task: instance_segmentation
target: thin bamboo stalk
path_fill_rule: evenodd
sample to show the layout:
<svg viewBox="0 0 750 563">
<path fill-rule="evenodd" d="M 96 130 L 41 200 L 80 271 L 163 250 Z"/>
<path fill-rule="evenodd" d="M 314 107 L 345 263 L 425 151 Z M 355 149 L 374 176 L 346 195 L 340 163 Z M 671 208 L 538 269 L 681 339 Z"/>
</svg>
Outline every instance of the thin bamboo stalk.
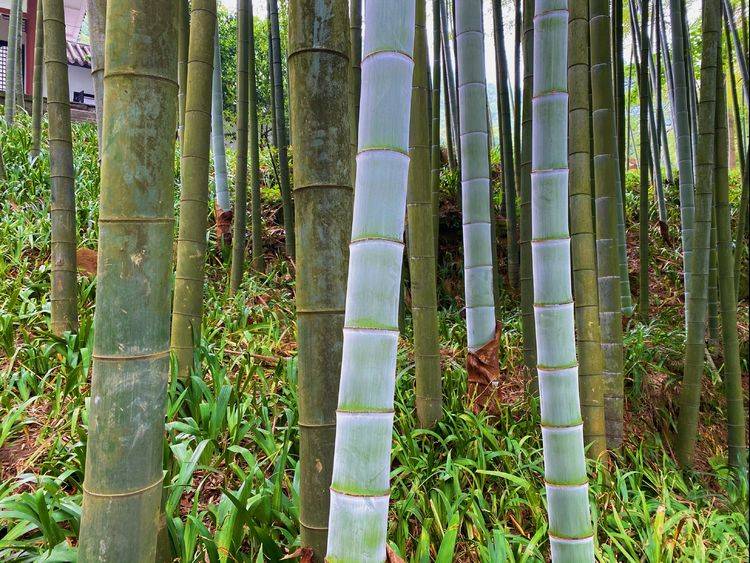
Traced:
<svg viewBox="0 0 750 563">
<path fill-rule="evenodd" d="M 16 68 L 18 64 L 17 49 L 18 51 L 18 30 L 22 9 L 22 0 L 11 0 L 10 8 L 6 51 L 7 55 L 6 60 L 6 70 L 4 110 L 6 125 L 11 128 L 14 122 L 16 107 L 16 85 L 17 75 Z"/>
<path fill-rule="evenodd" d="M 38 0 L 37 5 L 35 35 L 34 58 L 34 69 L 32 103 L 32 144 L 30 152 L 30 158 L 34 159 L 38 157 L 40 153 L 41 141 L 42 119 L 43 108 L 42 99 L 44 58 L 43 4 L 43 0 Z"/>
<path fill-rule="evenodd" d="M 102 135 L 103 97 L 103 84 L 106 12 L 107 6 L 107 0 L 87 0 L 87 10 L 91 51 L 91 72 L 94 89 L 98 145 L 101 159 Z"/>
<path fill-rule="evenodd" d="M 247 99 L 249 156 L 251 197 L 252 259 L 252 268 L 257 272 L 263 272 L 265 268 L 265 259 L 263 249 L 263 225 L 261 211 L 261 200 L 260 183 L 261 177 L 260 166 L 259 123 L 255 43 L 254 28 L 253 1 L 249 1 L 247 8 L 248 16 L 247 37 L 248 46 L 247 67 Z M 243 218 L 243 230 L 246 220 L 246 214 Z"/>
<path fill-rule="evenodd" d="M 231 211 L 232 207 L 228 187 L 228 178 L 224 132 L 223 105 L 223 93 L 221 71 L 222 69 L 218 26 L 216 24 L 214 38 L 214 52 L 211 101 L 211 146 L 213 154 L 215 191 L 215 198 L 218 209 L 223 212 Z"/>
<path fill-rule="evenodd" d="M 641 0 L 640 55 L 639 89 L 640 101 L 640 115 L 639 113 L 641 158 L 639 204 L 639 316 L 642 322 L 647 323 L 649 315 L 649 277 L 648 273 L 649 265 L 649 183 L 651 150 L 649 135 L 649 120 L 650 92 L 648 70 L 648 63 L 650 59 L 650 43 L 648 39 L 648 28 L 649 0 Z M 654 162 L 654 168 L 659 167 L 658 158 Z M 631 16 L 635 16 L 631 8 Z"/>
</svg>

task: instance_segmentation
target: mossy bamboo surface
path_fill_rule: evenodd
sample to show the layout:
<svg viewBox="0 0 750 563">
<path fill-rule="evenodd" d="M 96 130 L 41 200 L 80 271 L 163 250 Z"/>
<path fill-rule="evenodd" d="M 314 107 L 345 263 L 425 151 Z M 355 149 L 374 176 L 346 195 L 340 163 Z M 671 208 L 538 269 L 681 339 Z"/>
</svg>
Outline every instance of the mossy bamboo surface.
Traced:
<svg viewBox="0 0 750 563">
<path fill-rule="evenodd" d="M 510 99 L 508 89 L 508 68 L 505 43 L 501 4 L 500 0 L 493 0 L 493 22 L 495 41 L 497 86 L 499 91 L 498 99 L 500 144 L 502 152 L 503 183 L 506 214 L 507 252 L 507 269 L 510 288 L 517 288 L 519 283 L 519 250 L 517 226 L 515 171 L 513 154 Z"/>
<path fill-rule="evenodd" d="M 294 214 L 290 181 L 288 154 L 286 122 L 284 106 L 284 91 L 281 58 L 281 48 L 277 0 L 269 0 L 269 18 L 273 50 L 272 55 L 273 74 L 274 78 L 273 99 L 275 110 L 275 117 L 279 162 L 279 178 L 282 203 L 286 253 L 290 258 L 295 259 L 295 247 Z"/>
<path fill-rule="evenodd" d="M 40 155 L 43 105 L 42 101 L 43 79 L 44 51 L 43 10 L 43 0 L 38 0 L 37 4 L 35 34 L 34 57 L 34 68 L 32 102 L 32 145 L 30 151 L 30 156 L 33 160 Z"/>
<path fill-rule="evenodd" d="M 327 554 L 327 562 L 385 561 L 394 394 L 398 327 L 399 290 L 403 255 L 403 235 L 409 161 L 408 152 L 410 102 L 412 82 L 415 3 L 411 0 L 382 0 L 368 4 L 365 11 L 358 155 L 345 316 L 341 379 L 339 392 Z"/>
<path fill-rule="evenodd" d="M 486 87 L 484 61 L 484 36 L 481 0 L 460 0 L 456 6 L 456 27 L 458 54 L 458 92 L 459 96 L 462 206 L 467 339 L 470 353 L 479 350 L 495 338 L 495 303 L 493 291 L 492 237 L 491 230 L 490 186 L 486 112 Z"/>
<path fill-rule="evenodd" d="M 568 42 L 568 85 L 569 89 L 568 124 L 569 207 L 573 280 L 575 301 L 575 316 L 579 364 L 579 391 L 585 444 L 589 446 L 588 453 L 591 458 L 596 459 L 606 452 L 603 378 L 603 359 L 601 345 L 596 264 L 596 244 L 592 209 L 591 146 L 590 78 L 589 53 L 588 0 L 571 0 Z"/>
<path fill-rule="evenodd" d="M 182 139 L 180 209 L 174 296 L 173 303 L 171 333 L 171 348 L 176 358 L 179 378 L 188 378 L 193 367 L 194 343 L 199 340 L 202 321 L 202 313 L 208 202 L 209 157 L 211 129 L 211 96 L 214 55 L 214 38 L 216 23 L 216 0 L 192 0 L 190 20 L 190 38 L 185 111 L 185 121 Z"/>
<path fill-rule="evenodd" d="M 685 55 L 683 46 L 684 42 L 682 24 L 671 25 L 672 52 L 674 85 L 674 104 L 673 109 L 677 159 L 679 175 L 679 192 L 681 223 L 681 234 L 685 304 L 689 301 L 690 290 L 692 286 L 692 277 L 694 222 L 695 208 L 693 155 L 690 122 L 689 86 L 688 88 Z M 682 0 L 670 0 L 670 16 L 672 22 L 682 22 Z M 688 312 L 686 307 L 686 323 Z"/>
<path fill-rule="evenodd" d="M 91 52 L 91 74 L 93 83 L 96 106 L 96 118 L 99 153 L 101 156 L 102 138 L 103 92 L 105 25 L 107 0 L 87 0 L 87 11 Z"/>
<path fill-rule="evenodd" d="M 432 181 L 430 175 L 431 164 L 428 103 L 429 91 L 429 70 L 427 45 L 425 0 L 416 0 L 414 47 L 414 65 L 410 115 L 409 152 L 410 161 L 408 178 L 407 201 L 408 256 L 411 287 L 415 369 L 416 399 L 417 414 L 421 426 L 427 428 L 432 427 L 442 415 L 442 390 L 437 309 L 436 251 Z"/>
<path fill-rule="evenodd" d="M 216 24 L 214 38 L 214 55 L 212 81 L 211 108 L 211 147 L 213 155 L 215 191 L 216 204 L 221 211 L 226 212 L 232 209 L 228 187 L 228 178 L 224 132 L 223 105 L 223 95 L 221 71 L 221 60 L 218 25 Z"/>
<path fill-rule="evenodd" d="M 696 166 L 695 227 L 693 243 L 693 286 L 686 304 L 687 334 L 683 379 L 679 402 L 680 406 L 677 428 L 678 432 L 675 450 L 678 460 L 683 467 L 692 467 L 698 423 L 702 374 L 704 369 L 705 333 L 707 310 L 709 265 L 713 194 L 715 148 L 715 123 L 718 64 L 721 47 L 721 0 L 703 0 L 701 75 L 698 126 L 698 141 Z"/>
<path fill-rule="evenodd" d="M 591 51 L 592 119 L 595 188 L 597 265 L 599 298 L 599 310 L 604 366 L 603 375 L 607 445 L 609 449 L 619 449 L 623 440 L 624 389 L 623 362 L 622 318 L 618 247 L 617 208 L 621 205 L 619 199 L 619 186 L 616 180 L 618 174 L 617 145 L 613 134 L 614 120 L 614 104 L 610 40 L 611 32 L 608 0 L 589 0 L 589 15 Z"/>
<path fill-rule="evenodd" d="M 649 109 L 651 105 L 649 78 L 650 43 L 648 39 L 648 28 L 649 0 L 641 0 L 640 55 L 639 84 L 640 110 L 639 114 L 641 159 L 640 164 L 639 221 L 639 316 L 642 322 L 647 323 L 649 316 L 649 182 L 651 160 L 651 152 L 649 126 L 649 113 L 653 114 Z M 654 161 L 654 169 L 659 168 L 658 153 Z"/>
<path fill-rule="evenodd" d="M 568 45 L 569 14 L 567 0 L 535 0 L 534 46 L 532 184 L 532 255 L 534 266 L 534 310 L 536 331 L 541 420 L 551 559 L 557 563 L 594 561 L 594 540 L 590 513 L 584 447 L 583 424 L 579 402 L 578 370 L 576 356 L 574 310 L 571 282 L 571 244 L 568 228 Z"/>
<path fill-rule="evenodd" d="M 722 84 L 718 89 L 715 158 L 715 208 L 718 260 L 718 279 L 722 324 L 722 337 L 724 364 L 723 376 L 727 406 L 729 464 L 745 474 L 747 470 L 748 452 L 745 433 L 746 421 L 742 388 L 734 273 L 733 246 L 731 224 L 731 211 L 729 201 L 728 170 L 728 155 L 729 143 L 726 112 L 726 94 Z"/>
<path fill-rule="evenodd" d="M 533 0 L 523 0 L 523 91 L 520 169 L 520 227 L 519 231 L 520 265 L 519 273 L 523 339 L 524 366 L 530 370 L 536 368 L 536 342 L 533 307 L 533 266 L 531 256 L 531 171 L 532 113 L 531 109 L 533 74 L 533 39 L 534 29 L 533 24 L 534 4 Z"/>
<path fill-rule="evenodd" d="M 347 269 L 353 198 L 350 123 L 341 117 L 349 115 L 350 49 L 346 0 L 326 0 L 319 2 L 295 0 L 289 4 L 289 46 L 290 112 L 295 116 L 291 130 L 293 146 L 300 148 L 295 152 L 295 227 L 297 231 L 296 293 L 299 352 L 298 370 L 300 445 L 300 520 L 303 546 L 313 547 L 315 561 L 322 561 L 326 551 L 329 515 L 329 500 L 336 428 L 336 406 L 341 368 L 346 280 L 342 274 Z"/>
<path fill-rule="evenodd" d="M 169 370 L 169 339 L 171 272 L 173 229 L 174 146 L 177 114 L 176 21 L 177 3 L 170 0 L 108 0 L 107 14 L 104 98 L 102 170 L 94 352 L 84 492 L 78 554 L 79 562 L 154 562 L 163 479 L 162 464 L 166 392 Z M 49 14 L 45 0 L 45 18 Z"/>
<path fill-rule="evenodd" d="M 244 271 L 245 248 L 246 242 L 247 192 L 248 125 L 248 92 L 250 47 L 249 40 L 252 25 L 251 8 L 251 0 L 237 0 L 237 123 L 235 189 L 235 201 L 234 206 L 232 259 L 230 273 L 230 293 L 236 293 L 241 283 Z"/>
<path fill-rule="evenodd" d="M 16 68 L 18 64 L 18 59 L 17 55 L 18 47 L 18 27 L 20 23 L 22 10 L 22 0 L 11 0 L 8 27 L 6 54 L 4 113 L 6 124 L 9 128 L 13 125 L 16 107 L 16 85 L 17 75 Z"/>
<path fill-rule="evenodd" d="M 51 262 L 52 278 L 50 295 L 51 309 L 51 326 L 54 333 L 60 335 L 66 331 L 76 331 L 78 327 L 77 304 L 76 235 L 75 187 L 68 79 L 64 10 L 63 0 L 44 0 L 45 72 L 47 83 L 47 104 L 49 119 L 49 143 L 51 190 Z"/>
</svg>

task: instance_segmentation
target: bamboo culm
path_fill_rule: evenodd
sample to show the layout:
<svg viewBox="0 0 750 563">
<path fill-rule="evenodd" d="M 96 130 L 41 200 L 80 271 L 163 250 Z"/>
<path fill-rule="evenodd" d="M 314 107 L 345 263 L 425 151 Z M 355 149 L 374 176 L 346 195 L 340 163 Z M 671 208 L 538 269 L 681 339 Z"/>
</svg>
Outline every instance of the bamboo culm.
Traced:
<svg viewBox="0 0 750 563">
<path fill-rule="evenodd" d="M 651 105 L 648 66 L 651 56 L 648 35 L 649 0 L 641 0 L 642 16 L 640 31 L 640 61 L 639 84 L 640 106 L 639 120 L 640 126 L 640 148 L 641 152 L 640 173 L 639 208 L 639 316 L 642 322 L 647 323 L 649 314 L 649 207 L 649 183 L 651 156 L 649 125 L 649 109 Z M 654 169 L 659 167 L 658 158 L 654 160 Z"/>
<path fill-rule="evenodd" d="M 293 259 L 295 255 L 294 215 L 289 170 L 286 123 L 284 105 L 283 76 L 281 62 L 281 49 L 277 0 L 268 0 L 269 10 L 269 19 L 273 46 L 272 57 L 274 84 L 273 100 L 275 108 L 275 117 L 279 159 L 279 178 L 282 201 L 286 254 Z"/>
<path fill-rule="evenodd" d="M 568 156 L 567 135 L 568 125 L 567 62 L 569 14 L 567 0 L 535 0 L 532 160 L 532 255 L 534 266 L 534 309 L 536 332 L 541 419 L 551 558 L 554 563 L 594 561 L 594 542 L 589 503 L 582 420 L 579 402 L 578 369 L 576 359 L 574 312 L 571 282 L 571 256 L 568 226 Z"/>
<path fill-rule="evenodd" d="M 51 261 L 52 279 L 50 297 L 52 330 L 57 335 L 78 330 L 77 301 L 77 280 L 76 247 L 75 175 L 73 157 L 65 31 L 63 0 L 44 0 L 45 72 L 47 83 L 47 103 L 49 119 L 49 139 L 51 194 L 50 216 L 51 220 Z"/>
<path fill-rule="evenodd" d="M 577 347 L 579 362 L 579 390 L 585 443 L 589 446 L 588 455 L 595 460 L 606 453 L 606 439 L 604 410 L 603 369 L 596 266 L 596 244 L 592 209 L 591 146 L 590 125 L 591 127 L 588 9 L 588 0 L 571 0 L 568 42 L 568 85 L 569 89 L 568 124 L 569 207 L 573 282 L 575 290 L 575 317 L 577 336 Z"/>
<path fill-rule="evenodd" d="M 44 52 L 43 9 L 43 1 L 39 0 L 37 4 L 34 55 L 34 69 L 32 103 L 32 144 L 30 152 L 30 157 L 32 160 L 37 158 L 40 154 L 43 105 L 42 100 L 43 78 Z"/>
<path fill-rule="evenodd" d="M 403 236 L 409 162 L 408 147 L 410 104 L 412 82 L 415 5 L 414 0 L 382 0 L 368 4 L 365 12 L 357 167 L 345 315 L 343 348 L 332 481 L 327 562 L 385 561 L 391 448 L 398 325 L 399 290 L 403 255 Z"/>
<path fill-rule="evenodd" d="M 289 4 L 289 49 L 290 111 L 295 117 L 291 124 L 292 144 L 300 149 L 295 153 L 295 227 L 297 231 L 296 287 L 297 327 L 299 346 L 298 377 L 300 444 L 300 520 L 302 545 L 313 549 L 315 562 L 324 560 L 328 538 L 329 502 L 336 430 L 336 406 L 341 368 L 346 280 L 341 274 L 347 268 L 353 197 L 350 123 L 341 117 L 350 114 L 349 72 L 351 67 L 346 0 L 326 0 L 319 2 L 295 0 Z"/>
<path fill-rule="evenodd" d="M 260 164 L 259 127 L 255 44 L 253 6 L 251 0 L 248 5 L 248 21 L 247 38 L 248 42 L 247 87 L 247 100 L 248 126 L 247 141 L 249 145 L 250 182 L 251 196 L 251 212 L 252 268 L 257 272 L 263 272 L 265 268 L 265 259 L 263 245 L 263 224 L 261 210 L 261 201 L 260 182 L 261 178 Z M 243 218 L 243 230 L 246 219 L 246 214 Z"/>
<path fill-rule="evenodd" d="M 411 287 L 414 342 L 416 401 L 417 414 L 421 426 L 427 428 L 432 427 L 442 415 L 442 391 L 437 307 L 436 251 L 432 181 L 430 175 L 431 166 L 428 101 L 429 93 L 429 69 L 427 44 L 425 0 L 416 0 L 413 82 L 411 100 L 409 138 L 409 167 L 407 197 L 408 258 Z"/>
<path fill-rule="evenodd" d="M 251 53 L 251 46 L 248 41 L 251 36 L 249 29 L 252 25 L 252 0 L 237 0 L 237 122 L 235 188 L 235 197 L 233 221 L 233 234 L 232 257 L 230 273 L 230 293 L 235 294 L 238 290 L 243 278 L 246 240 L 247 200 L 248 119 L 248 102 L 249 60 Z"/>
<path fill-rule="evenodd" d="M 701 383 L 704 368 L 705 330 L 707 311 L 709 262 L 713 196 L 716 96 L 719 55 L 721 48 L 721 0 L 705 0 L 703 4 L 701 74 L 699 112 L 699 132 L 696 168 L 695 227 L 693 244 L 693 284 L 686 307 L 687 323 L 687 339 L 685 355 L 683 380 L 679 401 L 678 434 L 676 444 L 677 459 L 684 468 L 692 466 L 698 425 Z"/>
<path fill-rule="evenodd" d="M 214 39 L 216 24 L 216 0 L 192 0 L 190 22 L 190 37 L 185 110 L 181 157 L 181 179 L 179 224 L 171 332 L 171 349 L 176 358 L 179 377 L 184 379 L 190 376 L 193 365 L 195 343 L 199 341 L 201 331 L 207 223 L 210 138 L 211 134 L 211 98 L 214 56 Z"/>
<path fill-rule="evenodd" d="M 228 178 L 224 132 L 223 107 L 223 94 L 221 72 L 221 58 L 218 26 L 216 24 L 214 38 L 214 53 L 211 104 L 211 146 L 213 155 L 214 171 L 215 195 L 216 204 L 222 212 L 231 211 L 232 207 L 228 187 Z"/>
<path fill-rule="evenodd" d="M 105 32 L 107 0 L 87 0 L 87 10 L 91 48 L 91 74 L 93 81 L 96 109 L 97 136 L 100 157 L 101 159 L 102 135 L 103 101 L 104 46 L 105 42 Z"/>
<path fill-rule="evenodd" d="M 139 562 L 155 560 L 159 509 L 162 496 L 164 426 L 169 370 L 169 338 L 172 246 L 174 222 L 173 201 L 175 132 L 177 123 L 176 3 L 170 0 L 108 0 L 105 59 L 102 171 L 96 304 L 94 320 L 95 336 L 86 462 L 78 556 L 80 562 Z M 132 92 L 144 93 L 134 99 Z M 45 1 L 45 16 L 50 1 Z"/>
<path fill-rule="evenodd" d="M 620 204 L 618 194 L 619 187 L 616 182 L 618 161 L 616 153 L 617 147 L 612 131 L 614 126 L 614 103 L 610 41 L 611 33 L 608 0 L 589 0 L 589 16 L 591 51 L 592 117 L 594 175 L 595 179 L 596 235 L 600 325 L 602 339 L 605 415 L 608 449 L 619 449 L 623 440 L 624 397 L 622 319 L 617 227 L 616 220 Z"/>
<path fill-rule="evenodd" d="M 22 5 L 22 0 L 11 0 L 10 8 L 6 52 L 7 54 L 6 61 L 4 113 L 7 127 L 13 126 L 15 116 L 16 104 L 16 85 L 17 75 L 16 68 L 18 64 L 17 50 L 18 40 L 18 27 L 21 21 Z"/>
</svg>

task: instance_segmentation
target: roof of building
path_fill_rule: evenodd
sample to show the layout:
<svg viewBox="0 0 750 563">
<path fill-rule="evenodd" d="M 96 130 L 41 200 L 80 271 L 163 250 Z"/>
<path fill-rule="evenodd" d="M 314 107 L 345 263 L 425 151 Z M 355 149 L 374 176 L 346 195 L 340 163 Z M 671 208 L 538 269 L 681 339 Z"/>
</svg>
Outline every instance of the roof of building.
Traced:
<svg viewBox="0 0 750 563">
<path fill-rule="evenodd" d="M 67 55 L 68 65 L 77 66 L 85 68 L 91 68 L 91 49 L 89 45 L 84 44 L 71 41 L 67 41 Z"/>
</svg>

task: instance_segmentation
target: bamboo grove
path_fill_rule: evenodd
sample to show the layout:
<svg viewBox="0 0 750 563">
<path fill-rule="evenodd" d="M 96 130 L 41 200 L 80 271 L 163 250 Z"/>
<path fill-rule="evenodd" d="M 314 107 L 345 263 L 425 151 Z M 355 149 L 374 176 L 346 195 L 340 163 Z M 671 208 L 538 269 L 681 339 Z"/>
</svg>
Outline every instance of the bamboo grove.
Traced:
<svg viewBox="0 0 750 563">
<path fill-rule="evenodd" d="M 654 369 L 633 350 L 636 337 L 648 337 L 667 304 L 675 309 L 669 353 L 680 358 L 667 400 L 673 410 L 653 425 L 659 449 L 681 469 L 681 479 L 701 487 L 707 402 L 719 396 L 721 458 L 709 462 L 727 474 L 729 486 L 747 492 L 747 276 L 750 143 L 748 53 L 750 15 L 745 0 L 276 0 L 88 0 L 85 5 L 95 111 L 95 221 L 81 208 L 83 169 L 70 93 L 66 30 L 67 1 L 35 1 L 35 42 L 27 45 L 30 1 L 8 3 L 0 166 L 4 199 L 11 198 L 11 178 L 23 169 L 29 183 L 43 177 L 50 236 L 40 273 L 46 277 L 45 332 L 58 345 L 95 334 L 77 388 L 87 398 L 75 415 L 85 424 L 76 524 L 56 532 L 79 561 L 180 561 L 209 535 L 219 539 L 204 558 L 210 561 L 299 559 L 304 562 L 513 561 L 524 550 L 559 563 L 617 559 L 602 525 L 612 511 L 618 475 L 628 472 L 644 381 Z M 503 494 L 539 499 L 544 522 L 532 530 L 487 502 L 482 511 L 522 532 L 525 543 L 514 552 L 498 527 L 480 549 L 469 541 L 482 526 L 462 525 L 459 508 L 439 516 L 442 488 L 429 498 L 430 509 L 395 517 L 392 481 L 406 479 L 412 495 L 440 471 L 405 464 L 399 454 L 408 447 L 423 448 L 427 459 L 467 464 L 473 486 L 460 495 L 481 502 L 487 478 L 502 478 Z M 212 356 L 213 338 L 231 327 L 224 314 L 250 315 L 250 287 L 266 284 L 282 267 L 286 285 L 257 298 L 269 316 L 244 331 L 246 341 L 277 330 L 287 310 L 293 322 L 279 336 L 289 351 L 287 363 L 239 349 L 231 367 Z M 531 421 L 514 452 L 498 439 L 490 451 L 453 452 L 458 418 L 504 430 L 521 411 Z M 284 369 L 297 398 L 286 410 L 286 422 L 263 434 L 228 405 L 262 385 L 259 410 L 266 419 Z M 56 517 L 37 515 L 31 528 L 6 524 L 23 512 L 21 500 L 6 504 L 0 493 L 0 556 L 29 557 L 24 538 Z M 199 491 L 188 492 L 199 469 L 222 499 L 209 526 L 197 516 Z M 254 552 L 236 538 L 263 519 L 289 527 L 283 544 L 263 531 Z M 533 482 L 485 463 L 489 460 L 538 455 Z M 79 271 L 86 221 L 96 230 L 95 286 Z M 269 499 L 245 484 L 231 493 L 227 474 L 246 471 L 274 485 Z M 661 506 L 647 538 L 628 539 L 650 561 L 665 520 Z M 194 436 L 205 419 L 210 437 L 187 448 L 171 442 L 177 434 Z M 219 380 L 224 381 L 211 409 L 189 407 Z M 29 112 L 30 133 L 21 162 L 11 153 Z M 230 446 L 220 437 L 223 424 L 243 434 Z M 411 427 L 403 423 L 403 381 L 408 386 Z M 246 445 L 282 441 L 275 455 Z M 6 350 L 8 376 L 25 363 Z M 675 273 L 669 296 L 660 291 L 668 268 Z M 11 429 L 16 414 L 0 400 Z M 288 458 L 295 460 L 293 478 L 284 473 Z M 0 454 L 12 434 L 2 428 Z M 405 529 L 409 542 L 391 541 Z M 451 397 L 458 384 L 460 409 Z"/>
</svg>

